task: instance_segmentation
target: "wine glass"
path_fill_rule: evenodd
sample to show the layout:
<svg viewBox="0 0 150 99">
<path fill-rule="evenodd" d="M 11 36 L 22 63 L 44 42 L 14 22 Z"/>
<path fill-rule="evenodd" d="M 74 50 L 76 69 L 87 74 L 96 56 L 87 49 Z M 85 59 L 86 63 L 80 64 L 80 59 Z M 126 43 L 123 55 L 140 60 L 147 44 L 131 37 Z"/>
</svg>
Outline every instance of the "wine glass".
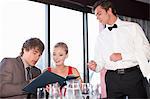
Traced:
<svg viewBox="0 0 150 99">
<path fill-rule="evenodd" d="M 88 99 L 92 96 L 93 88 L 92 90 L 92 85 L 89 83 L 82 83 L 81 86 L 82 95 L 83 99 Z"/>
</svg>

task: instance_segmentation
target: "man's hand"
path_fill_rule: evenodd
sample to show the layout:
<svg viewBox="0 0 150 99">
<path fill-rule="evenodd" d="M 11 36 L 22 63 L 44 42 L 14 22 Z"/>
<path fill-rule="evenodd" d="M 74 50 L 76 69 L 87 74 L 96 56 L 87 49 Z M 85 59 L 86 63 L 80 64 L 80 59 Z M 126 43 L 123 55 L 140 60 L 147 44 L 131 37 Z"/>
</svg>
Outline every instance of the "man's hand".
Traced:
<svg viewBox="0 0 150 99">
<path fill-rule="evenodd" d="M 122 60 L 122 57 L 121 53 L 114 53 L 110 56 L 110 60 L 115 62 L 121 60 Z"/>
<path fill-rule="evenodd" d="M 94 71 L 95 71 L 97 65 L 95 61 L 91 60 L 92 61 L 88 62 L 88 68 Z"/>
<path fill-rule="evenodd" d="M 32 78 L 35 78 L 41 74 L 41 70 L 38 68 L 34 66 L 32 66 L 30 71 L 32 75 Z"/>
</svg>

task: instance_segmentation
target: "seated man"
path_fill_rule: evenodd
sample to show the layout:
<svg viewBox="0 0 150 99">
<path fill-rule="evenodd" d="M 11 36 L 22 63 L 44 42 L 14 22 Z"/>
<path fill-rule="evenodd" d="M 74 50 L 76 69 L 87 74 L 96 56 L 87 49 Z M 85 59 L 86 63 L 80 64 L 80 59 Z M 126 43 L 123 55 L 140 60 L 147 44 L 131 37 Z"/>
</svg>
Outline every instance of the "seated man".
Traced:
<svg viewBox="0 0 150 99">
<path fill-rule="evenodd" d="M 42 53 L 44 49 L 44 45 L 42 41 L 40 39 L 36 38 L 32 38 L 30 39 L 25 41 L 25 42 L 22 47 L 21 51 L 20 56 L 19 56 L 15 58 L 5 58 L 1 61 L 0 66 L 0 98 L 15 99 L 24 99 L 29 98 L 29 95 L 22 90 L 25 86 L 27 84 L 35 77 L 39 75 L 41 72 L 41 70 L 34 66 L 37 62 L 42 54 Z"/>
</svg>

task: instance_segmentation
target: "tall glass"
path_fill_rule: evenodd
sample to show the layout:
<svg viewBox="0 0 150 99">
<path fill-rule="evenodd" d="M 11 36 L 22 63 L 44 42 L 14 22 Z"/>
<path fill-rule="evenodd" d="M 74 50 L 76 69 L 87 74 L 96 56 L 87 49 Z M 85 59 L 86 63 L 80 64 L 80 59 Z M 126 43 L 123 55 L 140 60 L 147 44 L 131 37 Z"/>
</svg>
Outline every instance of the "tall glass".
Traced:
<svg viewBox="0 0 150 99">
<path fill-rule="evenodd" d="M 61 99 L 60 88 L 60 87 L 58 83 L 53 83 L 55 84 L 49 84 L 49 99 Z"/>
<path fill-rule="evenodd" d="M 97 85 L 93 85 L 93 99 L 101 99 L 101 88 L 100 84 L 95 84 Z"/>
<path fill-rule="evenodd" d="M 80 84 L 78 80 L 69 80 L 71 81 L 67 81 L 66 92 L 65 99 L 82 99 L 82 95 L 80 87 Z"/>
<path fill-rule="evenodd" d="M 44 88 L 37 88 L 37 99 L 46 99 L 46 92 Z"/>
</svg>

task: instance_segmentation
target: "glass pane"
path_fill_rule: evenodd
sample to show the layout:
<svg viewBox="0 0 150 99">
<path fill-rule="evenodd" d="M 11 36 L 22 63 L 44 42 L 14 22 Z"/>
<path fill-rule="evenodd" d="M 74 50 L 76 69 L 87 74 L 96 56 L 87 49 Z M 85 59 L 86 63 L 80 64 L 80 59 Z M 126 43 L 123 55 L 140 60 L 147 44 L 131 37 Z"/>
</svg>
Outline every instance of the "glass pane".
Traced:
<svg viewBox="0 0 150 99">
<path fill-rule="evenodd" d="M 72 10 L 64 8 L 51 5 L 50 8 L 50 31 L 51 53 L 53 49 L 53 48 L 56 43 L 62 41 L 60 42 L 64 42 L 68 45 L 69 51 L 69 57 L 66 59 L 65 64 L 68 65 L 72 66 L 77 68 L 80 73 L 81 77 L 83 77 L 83 24 L 82 13 L 77 11 Z"/>
<path fill-rule="evenodd" d="M 25 40 L 26 40 L 32 37 L 36 37 L 40 38 L 45 44 L 45 33 L 46 35 L 45 29 L 46 25 L 45 24 L 45 8 L 46 8 L 45 4 L 43 4 L 31 1 L 23 0 L 2 0 L 2 2 L 0 4 L 0 10 L 1 8 L 0 15 L 0 40 L 1 44 L 0 49 L 0 60 L 5 57 L 16 57 L 20 54 L 22 46 Z M 42 68 L 45 66 L 45 53 L 43 53 L 43 55 L 38 64 L 36 65 L 39 65 L 41 69 Z"/>
<path fill-rule="evenodd" d="M 93 14 L 88 14 L 88 36 L 89 50 L 88 48 L 89 52 L 89 60 L 94 60 L 94 51 L 96 39 L 101 30 L 105 27 L 97 21 L 99 20 L 97 20 L 95 15 Z M 100 82 L 100 73 L 97 73 L 90 70 L 89 77 L 90 82 L 93 84 L 101 83 Z"/>
</svg>

